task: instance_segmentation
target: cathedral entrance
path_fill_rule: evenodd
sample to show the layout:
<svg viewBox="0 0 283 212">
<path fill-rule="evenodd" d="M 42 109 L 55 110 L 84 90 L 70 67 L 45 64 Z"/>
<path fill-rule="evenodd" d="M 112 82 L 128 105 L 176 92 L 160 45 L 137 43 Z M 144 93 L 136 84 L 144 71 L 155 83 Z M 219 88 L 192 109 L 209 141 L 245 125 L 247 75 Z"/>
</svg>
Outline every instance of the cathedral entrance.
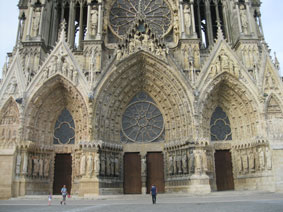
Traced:
<svg viewBox="0 0 283 212">
<path fill-rule="evenodd" d="M 165 192 L 164 173 L 164 167 L 163 154 L 161 153 L 148 153 L 147 156 L 147 193 L 150 193 L 150 189 L 153 184 L 157 187 L 158 193 L 163 193 Z"/>
<path fill-rule="evenodd" d="M 234 180 L 233 176 L 232 165 L 231 154 L 229 150 L 217 150 L 215 153 L 215 162 L 216 174 L 216 178 L 217 190 L 219 191 L 230 190 L 234 190 Z"/>
<path fill-rule="evenodd" d="M 61 188 L 64 186 L 62 185 L 66 185 L 69 194 L 71 190 L 72 174 L 72 159 L 71 154 L 56 154 L 55 161 L 54 177 L 53 188 L 53 194 L 61 194 Z"/>
<path fill-rule="evenodd" d="M 141 178 L 141 157 L 139 153 L 125 153 L 124 158 L 124 193 L 127 194 L 141 194 L 141 189 L 142 185 Z"/>
</svg>

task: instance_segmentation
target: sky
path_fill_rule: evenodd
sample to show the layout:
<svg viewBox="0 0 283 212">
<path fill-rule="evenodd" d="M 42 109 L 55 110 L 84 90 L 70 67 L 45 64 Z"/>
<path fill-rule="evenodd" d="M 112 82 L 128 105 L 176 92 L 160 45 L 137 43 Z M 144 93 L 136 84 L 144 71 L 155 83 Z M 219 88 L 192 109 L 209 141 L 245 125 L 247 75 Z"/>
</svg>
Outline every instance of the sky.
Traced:
<svg viewBox="0 0 283 212">
<path fill-rule="evenodd" d="M 261 10 L 263 26 L 264 33 L 266 42 L 267 42 L 271 51 L 271 56 L 274 57 L 274 52 L 275 52 L 282 68 L 281 69 L 281 77 L 283 74 L 283 0 L 262 0 L 262 5 Z M 0 79 L 2 76 L 2 68 L 6 60 L 7 52 L 11 52 L 15 44 L 18 25 L 18 9 L 17 5 L 19 0 L 0 0 L 0 6 L 1 10 L 0 17 L 0 26 L 1 30 L 0 35 Z"/>
</svg>

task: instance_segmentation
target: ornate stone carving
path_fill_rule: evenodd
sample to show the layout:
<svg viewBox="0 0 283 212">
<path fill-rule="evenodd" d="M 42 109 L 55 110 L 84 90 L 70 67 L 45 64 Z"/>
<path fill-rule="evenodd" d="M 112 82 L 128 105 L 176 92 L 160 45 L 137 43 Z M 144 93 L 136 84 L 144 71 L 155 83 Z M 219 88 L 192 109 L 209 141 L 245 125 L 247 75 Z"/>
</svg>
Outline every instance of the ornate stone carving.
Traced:
<svg viewBox="0 0 283 212">
<path fill-rule="evenodd" d="M 49 177 L 50 162 L 50 161 L 49 157 L 45 157 L 44 160 L 44 177 Z"/>
<path fill-rule="evenodd" d="M 184 14 L 185 30 L 186 34 L 189 35 L 191 34 L 191 13 L 190 8 L 188 4 L 187 3 L 184 7 Z"/>
<path fill-rule="evenodd" d="M 17 155 L 16 160 L 16 174 L 19 175 L 20 174 L 21 166 L 22 157 L 20 151 Z"/>
<path fill-rule="evenodd" d="M 247 34 L 248 32 L 248 21 L 246 13 L 246 10 L 244 5 L 240 5 L 240 17 L 242 26 L 242 30 L 244 34 Z"/>
<path fill-rule="evenodd" d="M 88 176 L 91 176 L 93 172 L 93 157 L 92 153 L 89 153 L 89 154 L 87 158 L 87 168 Z"/>
<path fill-rule="evenodd" d="M 96 36 L 97 32 L 98 22 L 98 12 L 96 7 L 92 7 L 91 11 L 90 26 L 90 35 L 95 36 Z"/>
<path fill-rule="evenodd" d="M 32 37 L 36 37 L 38 35 L 39 31 L 40 22 L 41 12 L 41 8 L 37 7 L 34 10 L 32 20 L 32 30 L 31 35 Z"/>
<path fill-rule="evenodd" d="M 82 153 L 80 161 L 80 175 L 82 175 L 82 176 L 86 174 L 86 157 L 84 153 Z"/>
</svg>

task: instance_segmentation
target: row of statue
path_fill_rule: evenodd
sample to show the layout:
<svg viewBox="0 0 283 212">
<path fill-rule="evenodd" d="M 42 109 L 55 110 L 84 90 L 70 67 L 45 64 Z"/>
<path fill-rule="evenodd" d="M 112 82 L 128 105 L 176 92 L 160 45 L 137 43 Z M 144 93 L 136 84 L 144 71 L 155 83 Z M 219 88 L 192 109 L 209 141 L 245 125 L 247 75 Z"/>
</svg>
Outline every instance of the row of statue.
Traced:
<svg viewBox="0 0 283 212">
<path fill-rule="evenodd" d="M 49 66 L 45 68 L 43 78 L 44 80 L 49 78 L 57 73 L 59 73 L 61 74 L 72 81 L 76 84 L 78 83 L 78 72 L 74 67 L 74 66 L 69 64 L 65 56 L 56 56 L 54 55 L 50 65 Z"/>
<path fill-rule="evenodd" d="M 240 175 L 246 174 L 250 173 L 261 172 L 265 170 L 272 170 L 272 160 L 271 153 L 269 147 L 265 146 L 258 146 L 260 147 L 255 147 L 247 149 L 238 149 L 234 151 L 236 161 L 237 169 L 237 173 Z"/>
<path fill-rule="evenodd" d="M 166 58 L 166 53 L 167 55 L 169 50 L 166 46 L 166 45 L 157 39 L 155 38 L 154 34 L 151 33 L 146 24 L 144 25 L 145 29 L 145 32 L 143 33 L 136 29 L 134 29 L 127 39 L 125 41 L 123 44 L 119 44 L 116 53 L 117 54 L 116 59 L 119 60 L 141 49 L 145 50 L 150 52 L 158 57 Z"/>
<path fill-rule="evenodd" d="M 175 175 L 193 174 L 197 174 L 199 175 L 204 174 L 210 170 L 213 169 L 213 165 L 210 160 L 208 161 L 207 155 L 207 151 L 203 149 L 195 149 L 193 150 L 188 150 L 169 152 L 167 158 L 168 169 L 167 170 L 168 175 L 174 176 Z"/>
<path fill-rule="evenodd" d="M 15 127 L 11 127 L 11 128 L 6 127 L 2 126 L 4 127 L 0 127 L 1 134 L 0 137 L 0 141 L 7 141 L 11 142 L 16 141 L 17 135 L 17 129 Z"/>
<path fill-rule="evenodd" d="M 51 159 L 49 155 L 47 154 L 42 154 L 44 155 L 38 154 L 29 154 L 26 152 L 18 152 L 16 158 L 16 175 L 22 175 L 35 178 L 47 178 L 49 177 L 50 163 Z"/>
<path fill-rule="evenodd" d="M 88 177 L 101 176 L 118 177 L 120 174 L 120 163 L 121 165 L 120 158 L 120 153 L 104 152 L 96 153 L 90 152 L 88 153 L 81 153 L 80 158 L 80 162 L 79 167 L 75 167 L 77 168 L 77 172 L 79 176 L 84 176 Z"/>
</svg>

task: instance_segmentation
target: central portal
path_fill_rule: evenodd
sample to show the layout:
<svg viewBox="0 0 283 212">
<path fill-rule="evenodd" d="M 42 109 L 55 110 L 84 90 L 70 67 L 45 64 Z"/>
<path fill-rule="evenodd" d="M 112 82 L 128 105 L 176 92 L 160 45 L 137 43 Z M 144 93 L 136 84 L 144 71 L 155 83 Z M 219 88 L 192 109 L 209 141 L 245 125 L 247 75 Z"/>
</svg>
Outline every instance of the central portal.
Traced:
<svg viewBox="0 0 283 212">
<path fill-rule="evenodd" d="M 151 185 L 155 185 L 157 188 L 158 193 L 163 193 L 165 192 L 164 175 L 164 167 L 163 154 L 161 153 L 157 153 L 153 152 L 155 153 L 147 153 L 147 193 L 151 193 L 150 192 Z"/>
</svg>

